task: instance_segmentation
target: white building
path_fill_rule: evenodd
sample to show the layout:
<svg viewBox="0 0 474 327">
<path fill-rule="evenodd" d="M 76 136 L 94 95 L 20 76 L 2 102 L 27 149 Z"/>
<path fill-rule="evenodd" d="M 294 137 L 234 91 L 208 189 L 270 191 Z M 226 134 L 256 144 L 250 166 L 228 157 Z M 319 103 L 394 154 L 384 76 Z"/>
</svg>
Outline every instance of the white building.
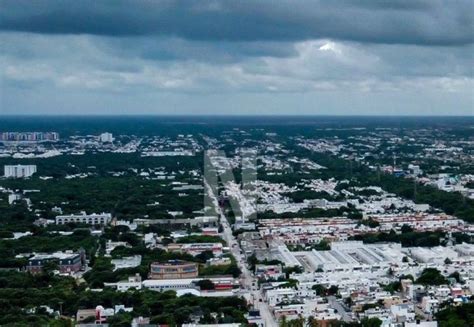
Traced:
<svg viewBox="0 0 474 327">
<path fill-rule="evenodd" d="M 423 174 L 423 171 L 421 170 L 419 165 L 416 165 L 410 164 L 409 163 L 408 168 L 411 173 L 412 174 L 416 176 Z"/>
<path fill-rule="evenodd" d="M 37 166 L 35 165 L 5 165 L 4 168 L 4 176 L 7 178 L 25 178 L 30 177 L 35 173 L 37 172 Z"/>
<path fill-rule="evenodd" d="M 118 269 L 122 269 L 138 267 L 141 263 L 142 257 L 141 255 L 134 255 L 136 256 L 125 257 L 117 259 L 112 259 L 111 262 L 114 266 L 114 271 Z"/>
<path fill-rule="evenodd" d="M 438 327 L 438 322 L 436 321 L 418 321 L 416 322 L 407 322 L 405 323 L 405 327 Z"/>
<path fill-rule="evenodd" d="M 113 142 L 114 139 L 112 134 L 107 132 L 105 133 L 100 134 L 99 138 L 100 142 L 105 143 L 109 143 Z"/>
<path fill-rule="evenodd" d="M 436 247 L 427 248 L 423 247 L 417 247 L 409 248 L 405 250 L 415 259 L 419 262 L 422 263 L 443 264 L 446 259 L 453 261 L 458 258 L 459 254 L 451 248 L 447 247 L 438 246 Z"/>
<path fill-rule="evenodd" d="M 213 255 L 218 256 L 222 255 L 223 251 L 223 245 L 220 243 L 187 243 L 181 244 L 177 243 L 173 243 L 168 245 L 168 251 L 186 253 L 195 256 L 201 254 L 202 252 L 209 251 L 213 253 Z"/>
<path fill-rule="evenodd" d="M 289 251 L 288 247 L 286 245 L 282 244 L 283 245 L 277 245 L 276 247 L 272 247 L 270 251 L 272 255 L 273 258 L 285 263 L 286 267 L 299 267 L 303 266 L 301 264 L 294 255 L 294 253 Z"/>
<path fill-rule="evenodd" d="M 86 214 L 84 211 L 79 214 L 63 215 L 56 216 L 55 220 L 58 225 L 70 223 L 79 223 L 93 225 L 105 225 L 109 223 L 113 217 L 110 213 L 94 214 L 96 213 L 90 214 Z"/>
<path fill-rule="evenodd" d="M 196 289 L 195 283 L 200 281 L 204 279 L 208 279 L 212 281 L 216 287 L 216 290 L 222 291 L 227 290 L 231 290 L 234 285 L 238 285 L 238 282 L 235 281 L 233 277 L 213 277 L 205 278 L 195 277 L 197 278 L 173 279 L 163 279 L 165 280 L 150 279 L 144 280 L 141 285 L 145 288 L 156 291 L 161 291 L 174 290 L 176 291 L 188 289 Z"/>
<path fill-rule="evenodd" d="M 266 302 L 273 307 L 280 303 L 285 302 L 290 302 L 294 300 L 310 297 L 312 298 L 316 297 L 316 291 L 310 290 L 300 289 L 296 290 L 292 288 L 278 288 L 274 289 L 268 290 L 264 294 Z"/>
<path fill-rule="evenodd" d="M 108 287 L 112 287 L 117 289 L 117 291 L 124 292 L 125 292 L 132 288 L 139 290 L 142 288 L 142 280 L 139 274 L 134 275 L 136 276 L 131 276 L 127 279 L 129 280 L 122 281 L 115 283 L 104 283 L 104 286 Z"/>
<path fill-rule="evenodd" d="M 426 296 L 422 298 L 422 301 L 421 306 L 424 313 L 429 314 L 433 314 L 437 312 L 438 312 L 439 306 L 439 300 L 438 300 L 435 298 L 428 296 Z"/>
<path fill-rule="evenodd" d="M 393 264 L 401 264 L 404 255 L 401 250 L 401 245 L 397 243 L 383 244 L 364 244 L 360 241 L 346 241 L 344 242 L 332 242 L 330 251 L 318 251 L 314 250 L 310 251 L 292 252 L 296 258 L 302 262 L 307 271 L 315 271 L 321 269 L 327 272 L 355 271 L 368 270 L 374 271 L 379 270 L 384 272 Z"/>
<path fill-rule="evenodd" d="M 8 201 L 9 205 L 13 204 L 15 201 L 19 201 L 23 198 L 22 194 L 14 193 L 8 195 Z"/>
</svg>

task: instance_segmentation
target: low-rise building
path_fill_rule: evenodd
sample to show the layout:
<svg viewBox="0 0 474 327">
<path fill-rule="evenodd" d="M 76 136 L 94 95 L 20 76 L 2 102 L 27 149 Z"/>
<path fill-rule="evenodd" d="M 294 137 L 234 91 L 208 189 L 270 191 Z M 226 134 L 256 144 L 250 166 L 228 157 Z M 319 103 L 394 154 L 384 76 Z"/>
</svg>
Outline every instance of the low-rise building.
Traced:
<svg viewBox="0 0 474 327">
<path fill-rule="evenodd" d="M 176 252 L 185 253 L 195 256 L 200 254 L 203 252 L 208 251 L 212 252 L 214 256 L 218 256 L 222 255 L 223 251 L 223 245 L 220 243 L 172 243 L 167 246 L 168 251 Z"/>
<path fill-rule="evenodd" d="M 96 213 L 90 214 L 86 214 L 86 212 L 81 212 L 80 214 L 62 215 L 56 216 L 55 221 L 56 219 L 56 224 L 61 225 L 63 224 L 74 223 L 93 225 L 105 225 L 109 223 L 113 217 L 110 213 L 94 214 Z"/>
<path fill-rule="evenodd" d="M 433 314 L 437 312 L 438 312 L 439 306 L 439 300 L 433 297 L 429 296 L 426 296 L 422 298 L 421 305 L 423 312 L 427 314 Z"/>
<path fill-rule="evenodd" d="M 142 281 L 142 286 L 145 288 L 156 291 L 161 291 L 174 290 L 176 291 L 192 289 L 198 289 L 196 283 L 202 280 L 207 279 L 211 281 L 215 286 L 215 291 L 227 291 L 231 289 L 238 284 L 232 276 L 227 277 L 226 276 L 222 277 L 215 277 L 203 278 L 197 277 L 193 278 L 173 279 L 163 279 L 159 280 L 155 279 L 150 279 Z"/>
<path fill-rule="evenodd" d="M 4 168 L 4 176 L 7 178 L 25 178 L 30 177 L 35 173 L 37 172 L 37 166 L 35 165 L 5 165 Z"/>
<path fill-rule="evenodd" d="M 32 257 L 28 259 L 28 263 L 26 267 L 27 270 L 32 273 L 38 273 L 42 272 L 45 264 L 53 261 L 58 263 L 60 273 L 73 273 L 84 269 L 86 264 L 85 251 L 79 251 L 78 253 L 66 252 L 57 252 L 49 254 L 37 254 Z"/>
<path fill-rule="evenodd" d="M 112 259 L 110 263 L 114 265 L 114 271 L 118 269 L 121 269 L 138 267 L 141 263 L 142 258 L 141 255 L 134 255 L 136 256 L 125 257 L 116 259 Z"/>
<path fill-rule="evenodd" d="M 133 288 L 139 291 L 142 287 L 142 280 L 140 275 L 136 274 L 135 276 L 131 276 L 127 279 L 129 280 L 120 281 L 116 283 L 104 283 L 105 288 L 106 287 L 111 287 L 117 289 L 117 291 L 124 292 L 128 291 L 128 290 Z"/>
<path fill-rule="evenodd" d="M 285 277 L 285 273 L 284 273 L 281 265 L 269 265 L 257 264 L 255 268 L 255 275 L 259 278 L 267 280 L 278 280 L 279 278 L 283 278 Z"/>
<path fill-rule="evenodd" d="M 156 262 L 151 264 L 149 278 L 162 280 L 165 279 L 181 279 L 197 277 L 198 275 L 198 264 L 196 263 L 177 260 L 171 260 L 164 263 L 160 263 Z"/>
<path fill-rule="evenodd" d="M 206 261 L 206 265 L 211 266 L 217 266 L 230 265 L 232 262 L 230 258 L 228 257 L 221 257 L 217 258 L 211 258 Z"/>
</svg>

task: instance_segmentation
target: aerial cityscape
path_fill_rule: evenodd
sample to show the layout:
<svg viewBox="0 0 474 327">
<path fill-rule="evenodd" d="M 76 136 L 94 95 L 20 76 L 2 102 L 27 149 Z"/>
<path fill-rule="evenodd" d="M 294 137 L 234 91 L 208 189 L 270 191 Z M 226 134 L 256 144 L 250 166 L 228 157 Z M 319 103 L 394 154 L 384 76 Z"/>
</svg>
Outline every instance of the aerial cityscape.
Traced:
<svg viewBox="0 0 474 327">
<path fill-rule="evenodd" d="M 412 0 L 272 0 L 199 0 L 76 0 L 0 0 L 0 326 L 18 327 L 474 327 L 474 1 Z"/>
<path fill-rule="evenodd" d="M 0 148 L 0 164 L 5 174 L 0 180 L 1 210 L 0 324 L 15 322 L 38 325 L 61 325 L 157 326 L 171 325 L 190 326 L 439 326 L 467 326 L 472 322 L 474 287 L 474 164 L 473 118 L 414 118 L 358 117 L 346 118 L 316 117 L 273 119 L 265 117 L 215 118 L 138 117 L 10 118 L 0 120 L 6 129 Z M 18 121 L 32 132 L 15 132 Z"/>
</svg>

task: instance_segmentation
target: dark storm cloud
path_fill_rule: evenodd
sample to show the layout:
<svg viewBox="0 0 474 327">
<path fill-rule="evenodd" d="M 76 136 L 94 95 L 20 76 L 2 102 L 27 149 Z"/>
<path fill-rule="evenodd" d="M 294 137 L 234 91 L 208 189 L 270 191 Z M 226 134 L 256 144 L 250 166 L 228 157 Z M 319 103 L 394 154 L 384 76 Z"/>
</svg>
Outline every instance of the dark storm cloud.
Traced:
<svg viewBox="0 0 474 327">
<path fill-rule="evenodd" d="M 321 38 L 328 38 L 361 42 L 430 45 L 462 45 L 474 43 L 474 26 L 473 22 L 474 2 L 470 0 L 460 1 L 422 1 L 418 0 L 390 1 L 255 1 L 73 1 L 28 1 L 9 0 L 0 2 L 0 29 L 6 31 L 18 31 L 49 34 L 86 34 L 111 36 L 157 35 L 203 41 L 230 41 L 234 42 L 263 41 L 297 41 Z"/>
<path fill-rule="evenodd" d="M 421 114 L 472 114 L 474 34 L 474 1 L 404 0 L 363 0 L 291 1 L 287 0 L 219 1 L 121 0 L 105 1 L 0 0 L 0 113 L 164 113 L 222 113 L 223 107 L 234 113 L 306 113 Z"/>
</svg>

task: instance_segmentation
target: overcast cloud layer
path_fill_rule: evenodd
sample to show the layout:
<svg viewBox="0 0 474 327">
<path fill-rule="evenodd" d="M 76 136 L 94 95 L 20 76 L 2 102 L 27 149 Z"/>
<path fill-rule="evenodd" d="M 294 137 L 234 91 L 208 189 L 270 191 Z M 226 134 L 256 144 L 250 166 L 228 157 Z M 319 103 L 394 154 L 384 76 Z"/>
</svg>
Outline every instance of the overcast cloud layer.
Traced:
<svg viewBox="0 0 474 327">
<path fill-rule="evenodd" d="M 89 113 L 132 114 L 353 114 L 474 115 L 473 69 L 474 57 L 474 1 L 368 1 L 123 1 L 17 1 L 0 1 L 0 114 L 85 114 Z"/>
</svg>

